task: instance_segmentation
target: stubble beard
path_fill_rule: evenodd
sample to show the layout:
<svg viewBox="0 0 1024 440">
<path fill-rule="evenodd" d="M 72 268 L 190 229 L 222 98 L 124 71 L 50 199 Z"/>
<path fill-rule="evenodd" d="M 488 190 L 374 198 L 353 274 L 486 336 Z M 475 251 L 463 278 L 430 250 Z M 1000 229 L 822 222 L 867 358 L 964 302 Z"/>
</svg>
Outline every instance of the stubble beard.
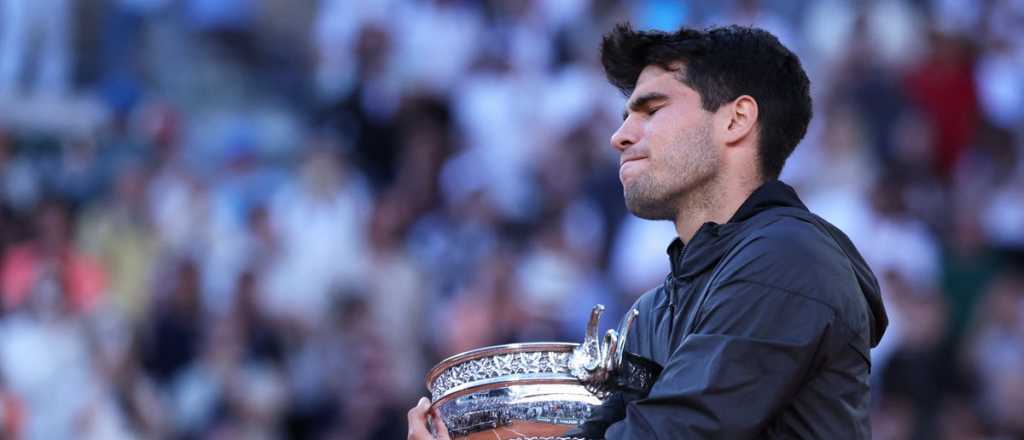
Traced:
<svg viewBox="0 0 1024 440">
<path fill-rule="evenodd" d="M 717 152 L 711 142 L 709 122 L 681 135 L 672 148 L 668 148 L 663 162 L 672 170 L 659 181 L 652 171 L 638 176 L 628 185 L 624 185 L 624 197 L 628 210 L 638 217 L 650 220 L 666 220 L 675 221 L 678 215 L 711 205 L 714 198 L 713 189 L 716 178 L 719 159 Z"/>
</svg>

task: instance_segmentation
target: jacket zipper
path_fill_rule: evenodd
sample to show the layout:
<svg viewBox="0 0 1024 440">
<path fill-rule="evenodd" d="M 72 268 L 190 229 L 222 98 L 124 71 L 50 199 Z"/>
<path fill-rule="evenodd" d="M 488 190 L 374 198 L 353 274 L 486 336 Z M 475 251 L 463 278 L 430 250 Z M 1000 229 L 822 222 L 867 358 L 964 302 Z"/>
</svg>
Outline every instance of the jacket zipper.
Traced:
<svg viewBox="0 0 1024 440">
<path fill-rule="evenodd" d="M 670 313 L 669 326 L 670 332 L 674 330 L 675 307 L 676 285 L 676 273 L 670 273 L 668 285 L 669 305 Z M 677 263 L 672 265 L 682 270 L 682 264 L 689 246 L 685 245 L 681 251 Z"/>
<path fill-rule="evenodd" d="M 667 293 L 669 297 L 669 327 L 670 332 L 674 328 L 675 306 L 674 301 L 675 279 L 674 274 L 670 274 L 667 285 L 668 285 Z"/>
</svg>

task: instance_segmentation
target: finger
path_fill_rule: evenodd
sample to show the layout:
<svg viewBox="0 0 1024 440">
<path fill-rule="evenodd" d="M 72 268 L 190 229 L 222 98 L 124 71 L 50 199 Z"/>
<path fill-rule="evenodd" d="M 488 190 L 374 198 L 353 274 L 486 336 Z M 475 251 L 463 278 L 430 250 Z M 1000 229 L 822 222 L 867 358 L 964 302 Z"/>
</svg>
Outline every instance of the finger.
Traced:
<svg viewBox="0 0 1024 440">
<path fill-rule="evenodd" d="M 446 426 L 437 409 L 436 408 L 432 411 L 433 425 L 434 431 L 436 435 L 438 440 L 451 440 L 449 433 Z"/>
<path fill-rule="evenodd" d="M 424 397 L 420 399 L 416 407 L 410 409 L 407 415 L 408 421 L 408 440 L 433 439 L 427 428 L 426 421 L 426 416 L 430 405 L 428 399 Z"/>
</svg>

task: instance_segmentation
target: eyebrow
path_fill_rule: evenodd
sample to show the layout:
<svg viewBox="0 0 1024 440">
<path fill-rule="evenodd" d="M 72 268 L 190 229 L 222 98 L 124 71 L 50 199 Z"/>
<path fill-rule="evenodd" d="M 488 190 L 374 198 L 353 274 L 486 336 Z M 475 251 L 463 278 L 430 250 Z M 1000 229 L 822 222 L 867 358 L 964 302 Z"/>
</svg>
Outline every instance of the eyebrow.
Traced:
<svg viewBox="0 0 1024 440">
<path fill-rule="evenodd" d="M 628 117 L 629 111 L 638 112 L 647 108 L 654 102 L 668 100 L 668 96 L 662 93 L 656 92 L 648 92 L 632 99 L 628 105 L 628 110 L 624 110 L 622 115 L 624 120 Z"/>
</svg>

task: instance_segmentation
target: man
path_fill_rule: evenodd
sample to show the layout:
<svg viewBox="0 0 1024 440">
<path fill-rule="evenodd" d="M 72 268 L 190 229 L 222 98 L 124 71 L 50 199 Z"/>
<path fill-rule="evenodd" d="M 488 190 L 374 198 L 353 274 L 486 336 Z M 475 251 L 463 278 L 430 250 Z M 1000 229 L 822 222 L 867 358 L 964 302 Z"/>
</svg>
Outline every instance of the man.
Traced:
<svg viewBox="0 0 1024 440">
<path fill-rule="evenodd" d="M 777 180 L 786 159 L 804 135 L 811 116 L 809 82 L 797 57 L 764 30 L 733 26 L 700 31 L 685 28 L 673 33 L 634 30 L 619 25 L 602 41 L 602 64 L 611 83 L 629 96 L 623 122 L 610 141 L 621 154 L 619 174 L 628 208 L 640 218 L 674 221 L 679 237 L 668 247 L 672 270 L 663 285 L 644 294 L 635 304 L 640 313 L 628 338 L 626 350 L 659 363 L 664 370 L 646 395 L 615 394 L 573 435 L 612 439 L 781 438 L 834 439 L 871 437 L 868 417 L 870 350 L 881 338 L 887 323 L 875 278 L 850 241 L 839 230 L 808 211 L 791 188 Z M 428 438 L 424 425 L 426 405 L 410 410 L 410 438 Z"/>
</svg>

